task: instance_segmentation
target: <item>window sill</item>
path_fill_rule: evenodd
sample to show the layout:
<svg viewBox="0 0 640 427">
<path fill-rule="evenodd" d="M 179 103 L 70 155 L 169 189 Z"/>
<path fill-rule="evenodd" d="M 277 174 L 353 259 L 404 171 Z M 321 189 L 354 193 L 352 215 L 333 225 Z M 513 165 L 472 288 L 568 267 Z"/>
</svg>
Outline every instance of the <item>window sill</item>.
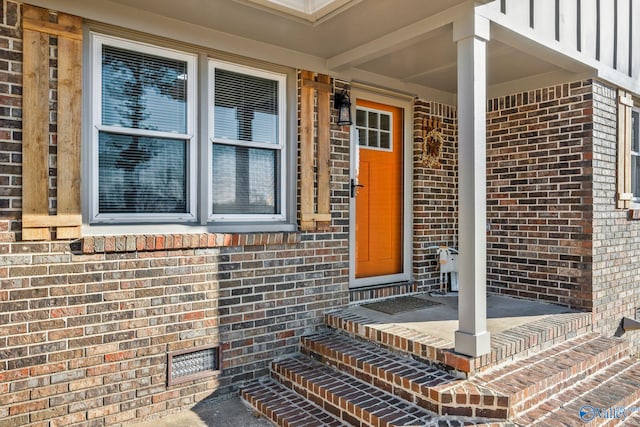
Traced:
<svg viewBox="0 0 640 427">
<path fill-rule="evenodd" d="M 279 232 L 223 233 L 190 233 L 168 234 L 139 234 L 108 236 L 87 236 L 80 239 L 82 254 L 90 254 L 159 251 L 167 250 L 196 249 L 241 246 L 264 245 L 295 244 L 301 242 L 301 233 L 293 231 Z"/>
</svg>

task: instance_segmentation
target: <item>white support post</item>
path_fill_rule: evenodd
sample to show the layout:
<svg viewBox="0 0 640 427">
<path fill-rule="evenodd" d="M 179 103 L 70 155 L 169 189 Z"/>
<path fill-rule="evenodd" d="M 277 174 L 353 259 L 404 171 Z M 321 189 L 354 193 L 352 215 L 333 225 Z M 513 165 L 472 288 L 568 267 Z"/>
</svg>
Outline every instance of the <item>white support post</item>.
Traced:
<svg viewBox="0 0 640 427">
<path fill-rule="evenodd" d="M 459 305 L 458 310 L 459 328 L 455 333 L 455 351 L 470 356 L 479 356 L 490 352 L 490 336 L 486 328 L 486 101 L 486 43 L 489 38 L 489 20 L 476 15 L 474 9 L 470 8 L 468 12 L 454 23 L 454 40 L 457 44 L 458 95 L 457 93 L 459 160 Z"/>
</svg>

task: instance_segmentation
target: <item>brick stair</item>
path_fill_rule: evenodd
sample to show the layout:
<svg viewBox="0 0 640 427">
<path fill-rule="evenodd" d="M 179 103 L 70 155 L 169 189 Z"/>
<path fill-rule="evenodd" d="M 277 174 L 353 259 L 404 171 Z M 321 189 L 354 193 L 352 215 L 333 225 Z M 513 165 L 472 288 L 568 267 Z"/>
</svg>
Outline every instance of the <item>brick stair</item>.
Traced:
<svg viewBox="0 0 640 427">
<path fill-rule="evenodd" d="M 624 341 L 592 333 L 575 338 L 529 357 L 478 375 L 468 380 L 458 379 L 445 371 L 393 353 L 364 342 L 359 342 L 337 333 L 321 332 L 302 338 L 302 352 L 320 361 L 438 414 L 505 419 L 527 410 L 575 381 L 588 376 L 628 355 L 628 348 Z"/>
<path fill-rule="evenodd" d="M 272 380 L 253 384 L 243 390 L 243 397 L 268 418 L 282 426 L 334 425 L 336 418 L 341 420 L 339 425 L 388 427 L 395 426 L 504 426 L 513 424 L 482 419 L 443 417 L 355 378 L 309 358 L 299 355 L 273 362 L 272 375 L 277 383 Z M 301 403 L 296 400 L 300 396 L 305 399 L 304 405 L 313 404 L 312 411 L 313 416 L 303 420 L 306 415 Z M 327 424 L 315 424 L 323 418 Z"/>
<path fill-rule="evenodd" d="M 580 409 L 587 405 L 596 409 L 623 408 L 631 407 L 640 397 L 640 363 L 630 358 L 625 358 L 599 371 L 595 374 L 571 386 L 564 389 L 514 420 L 519 424 L 529 426 L 562 425 L 581 425 L 588 426 L 611 425 L 618 425 L 624 420 L 617 418 L 596 417 L 590 420 L 582 421 L 579 416 Z"/>
<path fill-rule="evenodd" d="M 635 408 L 640 408 L 640 400 L 630 406 L 634 409 L 626 412 L 626 416 L 622 422 L 621 426 L 628 427 L 640 427 L 640 409 L 636 410 Z"/>
<path fill-rule="evenodd" d="M 467 367 L 483 366 L 482 370 L 467 372 L 457 369 L 439 359 L 427 357 L 434 341 L 429 336 L 394 325 L 377 325 L 343 314 L 326 323 L 345 329 L 325 329 L 301 338 L 301 355 L 272 362 L 272 378 L 243 389 L 243 395 L 256 409 L 278 425 L 287 426 L 339 425 L 368 426 L 489 425 L 621 425 L 622 419 L 606 420 L 599 417 L 585 424 L 578 414 L 584 404 L 600 408 L 640 406 L 640 363 L 630 357 L 627 342 L 583 331 L 584 321 L 581 316 L 567 316 L 505 331 L 491 347 L 503 350 L 510 347 L 505 358 L 482 365 L 471 359 Z M 627 414 L 625 425 L 640 425 L 639 414 Z"/>
<path fill-rule="evenodd" d="M 289 427 L 299 426 L 316 427 L 339 427 L 343 425 L 342 421 L 322 409 L 299 395 L 272 379 L 257 383 L 245 388 L 242 393 L 244 399 L 248 402 L 261 414 L 278 425 Z"/>
<path fill-rule="evenodd" d="M 273 370 L 279 382 L 306 393 L 306 398 L 317 404 L 321 404 L 328 411 L 353 425 L 377 425 L 383 421 L 385 425 L 425 424 L 433 419 L 433 413 L 419 408 L 399 398 L 393 396 L 376 387 L 357 380 L 350 376 L 336 371 L 309 359 L 300 357 L 283 360 L 274 364 Z"/>
<path fill-rule="evenodd" d="M 491 352 L 481 357 L 473 358 L 458 354 L 453 351 L 454 343 L 441 338 L 434 337 L 399 324 L 382 323 L 364 316 L 353 313 L 346 309 L 327 314 L 325 320 L 328 327 L 344 331 L 350 335 L 374 342 L 386 348 L 408 353 L 443 366 L 446 370 L 457 371 L 467 375 L 489 369 L 502 363 L 531 355 L 565 340 L 584 334 L 590 330 L 591 313 L 570 313 L 554 315 L 503 331 L 492 335 Z"/>
<path fill-rule="evenodd" d="M 419 406 L 441 415 L 459 415 L 475 417 L 506 419 L 508 408 L 508 398 L 484 387 L 456 377 L 444 370 L 386 350 L 366 342 L 358 341 L 338 333 L 326 331 L 307 336 L 302 338 L 302 353 L 351 375 Z"/>
<path fill-rule="evenodd" d="M 628 345 L 625 341 L 614 338 L 607 338 L 594 333 L 590 333 L 564 342 L 529 357 L 494 368 L 487 372 L 479 374 L 468 381 L 474 384 L 483 386 L 500 395 L 507 396 L 509 400 L 509 416 L 513 417 L 531 408 L 575 383 L 628 356 Z M 451 390 L 454 395 L 460 394 L 455 387 Z"/>
</svg>

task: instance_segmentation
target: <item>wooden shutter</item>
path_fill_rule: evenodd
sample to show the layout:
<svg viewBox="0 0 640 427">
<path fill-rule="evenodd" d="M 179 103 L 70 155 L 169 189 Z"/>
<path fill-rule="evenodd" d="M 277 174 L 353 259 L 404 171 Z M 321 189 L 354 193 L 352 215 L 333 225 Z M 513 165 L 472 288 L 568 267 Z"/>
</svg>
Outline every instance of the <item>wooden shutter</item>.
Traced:
<svg viewBox="0 0 640 427">
<path fill-rule="evenodd" d="M 630 95 L 623 91 L 619 91 L 618 104 L 618 141 L 617 172 L 617 208 L 628 209 L 633 195 L 631 191 L 631 127 L 632 125 L 631 116 L 633 105 L 633 101 Z"/>
<path fill-rule="evenodd" d="M 309 71 L 302 71 L 301 106 L 301 145 L 300 149 L 301 167 L 301 229 L 306 231 L 315 230 L 328 230 L 331 224 L 330 203 L 330 103 L 331 84 L 329 76 L 320 74 L 316 75 Z M 317 160 L 317 187 L 314 178 L 314 156 Z M 317 124 L 314 119 L 314 106 L 317 98 Z M 317 128 L 317 154 L 315 150 L 315 132 Z M 313 195 L 317 193 L 317 210 Z"/>
<path fill-rule="evenodd" d="M 50 22 L 48 10 L 24 4 L 23 9 L 23 153 L 22 240 L 51 240 L 51 228 L 56 228 L 56 236 L 60 239 L 79 238 L 82 221 L 80 203 L 81 86 L 82 18 L 61 13 L 57 14 L 57 23 Z M 51 36 L 57 37 L 57 159 L 57 215 L 49 215 L 49 140 L 50 116 L 49 106 L 50 76 L 49 51 Z"/>
</svg>

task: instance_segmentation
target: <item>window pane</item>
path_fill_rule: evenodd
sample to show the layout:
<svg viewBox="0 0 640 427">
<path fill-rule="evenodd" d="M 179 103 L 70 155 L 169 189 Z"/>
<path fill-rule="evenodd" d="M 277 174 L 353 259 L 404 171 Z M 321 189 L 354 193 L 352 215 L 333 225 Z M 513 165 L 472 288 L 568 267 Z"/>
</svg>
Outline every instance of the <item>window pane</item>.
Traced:
<svg viewBox="0 0 640 427">
<path fill-rule="evenodd" d="M 187 74 L 187 63 L 183 61 L 159 57 L 143 53 L 103 45 L 102 58 L 102 124 L 130 128 L 183 133 L 187 132 L 186 102 Z"/>
<path fill-rule="evenodd" d="M 278 81 L 234 72 L 217 68 L 215 72 L 215 105 L 214 136 L 218 138 L 278 144 L 278 117 L 279 113 L 278 98 Z"/>
<path fill-rule="evenodd" d="M 379 147 L 378 140 L 378 132 L 373 130 L 369 130 L 368 133 L 368 146 L 376 148 Z"/>
<path fill-rule="evenodd" d="M 278 214 L 280 209 L 276 190 L 277 178 L 279 174 L 277 163 L 277 150 L 272 150 L 213 144 L 213 214 Z"/>
<path fill-rule="evenodd" d="M 390 147 L 390 134 L 386 132 L 380 132 L 379 136 L 380 138 L 380 148 L 387 149 L 391 148 Z M 383 117 L 385 116 L 380 116 Z"/>
<path fill-rule="evenodd" d="M 632 155 L 631 158 L 631 181 L 632 191 L 633 197 L 640 198 L 640 156 Z"/>
<path fill-rule="evenodd" d="M 170 132 L 187 133 L 187 126 L 186 104 L 187 100 L 187 66 L 186 62 L 103 45 L 102 50 L 102 124 L 105 125 Z"/>
<path fill-rule="evenodd" d="M 386 114 L 380 114 L 380 129 L 385 130 L 390 130 L 390 115 Z"/>
<path fill-rule="evenodd" d="M 366 146 L 368 145 L 367 138 L 367 134 L 365 130 L 363 129 L 358 129 L 358 133 L 359 143 L 360 146 Z"/>
<path fill-rule="evenodd" d="M 640 112 L 636 111 L 632 111 L 631 118 L 632 118 L 631 135 L 631 150 L 635 152 L 640 152 L 640 134 L 639 130 L 640 122 Z"/>
<path fill-rule="evenodd" d="M 367 123 L 366 122 L 366 112 L 362 110 L 358 109 L 357 111 L 356 109 L 356 126 L 366 127 Z"/>
<path fill-rule="evenodd" d="M 166 139 L 120 135 L 100 132 L 99 139 L 99 213 L 183 213 L 187 211 L 187 192 L 186 188 L 187 178 L 187 144 L 184 140 Z"/>
<path fill-rule="evenodd" d="M 369 112 L 368 115 L 368 127 L 371 128 L 378 128 L 378 114 L 374 112 Z"/>
</svg>

